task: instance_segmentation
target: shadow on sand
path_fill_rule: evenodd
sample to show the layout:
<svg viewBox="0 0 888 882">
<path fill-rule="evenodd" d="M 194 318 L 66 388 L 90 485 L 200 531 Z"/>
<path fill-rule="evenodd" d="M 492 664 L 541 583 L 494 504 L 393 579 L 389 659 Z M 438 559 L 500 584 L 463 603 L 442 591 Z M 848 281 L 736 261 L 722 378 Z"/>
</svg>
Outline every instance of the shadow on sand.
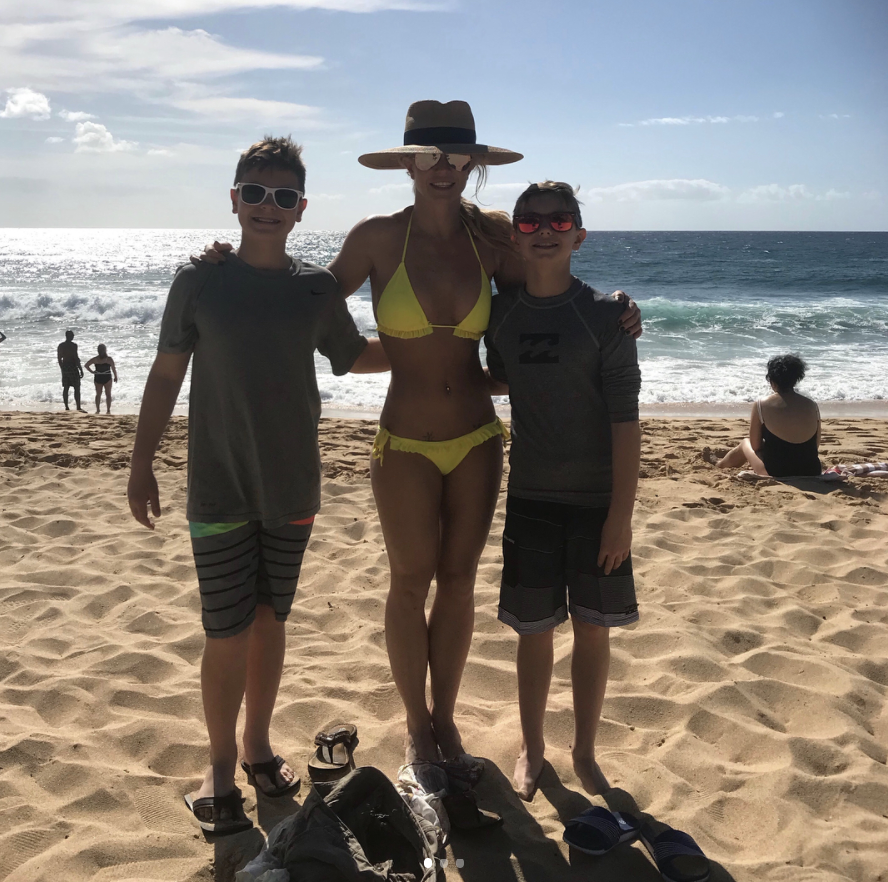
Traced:
<svg viewBox="0 0 888 882">
<path fill-rule="evenodd" d="M 478 788 L 479 800 L 483 807 L 500 813 L 504 819 L 503 826 L 493 831 L 479 831 L 475 833 L 454 833 L 450 845 L 453 858 L 463 862 L 457 870 L 452 860 L 448 863 L 447 878 L 476 882 L 587 882 L 593 878 L 598 882 L 656 882 L 663 879 L 640 844 L 621 844 L 604 856 L 592 857 L 571 849 L 566 860 L 555 841 L 547 835 L 514 792 L 510 781 L 492 761 L 486 759 L 486 771 Z M 551 803 L 563 824 L 593 804 L 587 795 L 570 790 L 561 782 L 552 766 L 547 763 L 541 777 L 536 799 L 543 797 Z M 658 833 L 665 826 L 640 811 L 631 795 L 616 787 L 603 798 L 612 810 L 632 812 L 650 823 Z M 734 882 L 732 875 L 716 862 L 711 861 L 711 882 Z"/>
</svg>

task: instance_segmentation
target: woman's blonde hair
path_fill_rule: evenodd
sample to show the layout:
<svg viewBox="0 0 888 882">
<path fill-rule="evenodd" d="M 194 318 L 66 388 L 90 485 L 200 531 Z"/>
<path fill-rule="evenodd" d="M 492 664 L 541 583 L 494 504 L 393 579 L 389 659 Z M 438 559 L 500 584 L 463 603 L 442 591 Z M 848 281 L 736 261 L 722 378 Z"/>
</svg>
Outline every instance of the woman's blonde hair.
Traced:
<svg viewBox="0 0 888 882">
<path fill-rule="evenodd" d="M 460 203 L 460 216 L 474 237 L 494 248 L 511 252 L 516 249 L 512 240 L 512 220 L 506 212 L 498 210 L 483 209 L 463 196 Z M 485 186 L 487 177 L 487 167 L 483 160 L 476 160 L 474 171 L 478 172 L 474 196 Z"/>
<path fill-rule="evenodd" d="M 512 232 L 512 222 L 508 213 L 498 210 L 483 209 L 466 198 L 461 197 L 459 211 L 460 217 L 474 237 L 493 248 L 512 252 L 516 250 L 511 238 Z M 472 171 L 477 173 L 475 197 L 487 182 L 487 167 L 482 158 L 475 158 Z"/>
</svg>

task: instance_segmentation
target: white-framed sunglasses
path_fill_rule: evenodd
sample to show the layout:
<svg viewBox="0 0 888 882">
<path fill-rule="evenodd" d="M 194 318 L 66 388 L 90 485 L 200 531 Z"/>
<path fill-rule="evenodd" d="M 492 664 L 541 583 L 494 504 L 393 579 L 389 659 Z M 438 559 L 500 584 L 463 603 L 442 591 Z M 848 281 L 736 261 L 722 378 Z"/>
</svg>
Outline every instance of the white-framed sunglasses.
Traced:
<svg viewBox="0 0 888 882">
<path fill-rule="evenodd" d="M 304 197 L 304 192 L 293 188 L 283 187 L 272 188 L 256 183 L 237 183 L 235 187 L 244 203 L 250 205 L 261 205 L 266 199 L 268 194 L 272 194 L 274 203 L 283 210 L 296 210 Z"/>
<path fill-rule="evenodd" d="M 447 163 L 453 168 L 458 171 L 462 171 L 472 162 L 472 155 L 452 153 L 443 154 L 439 149 L 431 153 L 418 153 L 413 155 L 414 163 L 417 168 L 422 171 L 428 171 L 435 167 L 441 159 L 442 155 L 446 157 Z"/>
</svg>

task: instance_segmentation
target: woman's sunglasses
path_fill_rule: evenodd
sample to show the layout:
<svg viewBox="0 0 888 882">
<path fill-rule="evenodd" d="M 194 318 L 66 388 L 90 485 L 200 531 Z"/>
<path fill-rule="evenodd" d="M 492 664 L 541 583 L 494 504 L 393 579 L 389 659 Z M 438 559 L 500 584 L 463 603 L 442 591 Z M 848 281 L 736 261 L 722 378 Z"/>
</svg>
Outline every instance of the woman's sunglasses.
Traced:
<svg viewBox="0 0 888 882">
<path fill-rule="evenodd" d="M 298 208 L 304 196 L 303 192 L 295 189 L 286 187 L 270 188 L 260 184 L 252 183 L 239 183 L 234 186 L 244 203 L 248 205 L 260 205 L 266 200 L 268 193 L 272 194 L 274 202 L 279 208 L 286 210 L 294 210 Z"/>
<path fill-rule="evenodd" d="M 437 150 L 431 153 L 420 153 L 414 154 L 414 163 L 417 168 L 422 171 L 429 171 L 437 165 L 443 155 L 445 155 L 447 163 L 453 168 L 458 171 L 463 171 L 471 162 L 472 156 L 464 154 L 449 153 L 445 154 Z"/>
<path fill-rule="evenodd" d="M 518 231 L 525 234 L 535 233 L 544 223 L 556 232 L 567 232 L 574 228 L 576 218 L 575 214 L 571 212 L 556 212 L 548 214 L 540 214 L 532 213 L 515 216 L 512 222 Z"/>
</svg>

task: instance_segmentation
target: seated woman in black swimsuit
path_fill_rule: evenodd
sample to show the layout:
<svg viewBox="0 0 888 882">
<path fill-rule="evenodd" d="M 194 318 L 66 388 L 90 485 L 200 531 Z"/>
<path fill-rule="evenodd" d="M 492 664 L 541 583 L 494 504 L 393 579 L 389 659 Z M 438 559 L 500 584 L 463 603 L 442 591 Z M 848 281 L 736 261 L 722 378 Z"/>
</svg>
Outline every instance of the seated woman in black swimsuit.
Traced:
<svg viewBox="0 0 888 882">
<path fill-rule="evenodd" d="M 769 361 L 767 377 L 774 394 L 756 403 L 752 408 L 749 436 L 714 464 L 721 468 L 738 468 L 748 462 L 754 472 L 762 476 L 780 477 L 821 475 L 822 468 L 818 455 L 821 429 L 819 408 L 815 401 L 795 391 L 795 385 L 805 377 L 806 366 L 802 359 L 794 355 L 773 356 Z"/>
</svg>

